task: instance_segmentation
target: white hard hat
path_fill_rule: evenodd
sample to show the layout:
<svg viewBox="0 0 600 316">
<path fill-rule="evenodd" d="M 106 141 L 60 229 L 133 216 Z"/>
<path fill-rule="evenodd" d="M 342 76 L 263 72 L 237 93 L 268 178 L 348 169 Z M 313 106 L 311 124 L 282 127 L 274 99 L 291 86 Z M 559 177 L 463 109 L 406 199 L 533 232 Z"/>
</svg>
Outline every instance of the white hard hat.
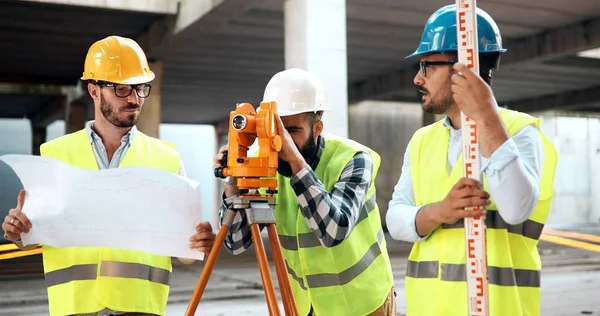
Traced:
<svg viewBox="0 0 600 316">
<path fill-rule="evenodd" d="M 320 80 L 312 74 L 304 70 L 297 68 L 292 68 L 280 72 L 274 75 L 268 83 L 264 91 L 263 102 L 268 102 L 275 101 L 277 104 L 277 113 L 281 116 L 287 116 L 307 112 L 328 111 L 326 101 L 326 94 L 323 86 Z"/>
</svg>

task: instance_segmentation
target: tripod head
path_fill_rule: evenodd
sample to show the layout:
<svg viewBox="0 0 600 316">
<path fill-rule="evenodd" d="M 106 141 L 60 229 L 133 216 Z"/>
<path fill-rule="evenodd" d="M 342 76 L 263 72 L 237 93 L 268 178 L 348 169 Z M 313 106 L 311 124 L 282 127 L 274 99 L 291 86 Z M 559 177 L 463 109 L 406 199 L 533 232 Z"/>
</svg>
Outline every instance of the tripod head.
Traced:
<svg viewBox="0 0 600 316">
<path fill-rule="evenodd" d="M 275 102 L 262 102 L 257 112 L 250 103 L 238 104 L 235 111 L 230 112 L 229 127 L 229 147 L 221 161 L 222 167 L 218 167 L 214 171 L 215 176 L 219 178 L 234 177 L 237 181 L 237 185 L 241 195 L 247 194 L 253 189 L 267 188 L 266 192 L 268 196 L 277 193 L 277 181 L 276 177 L 278 165 L 278 153 L 281 149 L 282 143 L 275 121 L 275 115 L 277 111 L 277 106 Z M 253 145 L 258 137 L 259 154 L 248 158 L 248 148 Z"/>
</svg>

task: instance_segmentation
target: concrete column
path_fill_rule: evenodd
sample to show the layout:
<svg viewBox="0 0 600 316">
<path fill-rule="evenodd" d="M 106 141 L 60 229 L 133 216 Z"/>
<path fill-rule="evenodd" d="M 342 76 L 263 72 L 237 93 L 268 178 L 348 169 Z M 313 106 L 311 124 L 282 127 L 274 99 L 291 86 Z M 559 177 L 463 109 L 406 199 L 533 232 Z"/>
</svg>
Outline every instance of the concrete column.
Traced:
<svg viewBox="0 0 600 316">
<path fill-rule="evenodd" d="M 348 137 L 348 104 L 347 71 L 346 20 L 346 0 L 286 0 L 284 6 L 285 32 L 285 68 L 301 68 L 314 74 L 323 82 L 327 93 L 329 112 L 324 114 L 323 118 L 325 131 L 344 137 Z"/>
<path fill-rule="evenodd" d="M 434 123 L 444 118 L 446 116 L 442 114 L 431 114 L 423 111 L 422 122 L 422 126 L 426 126 Z"/>
<path fill-rule="evenodd" d="M 152 82 L 152 87 L 150 95 L 145 101 L 140 117 L 137 124 L 137 128 L 144 133 L 150 136 L 158 138 L 159 136 L 159 128 L 161 120 L 161 87 L 163 67 L 161 61 L 157 61 L 149 64 L 150 69 L 154 72 L 155 78 Z"/>
<path fill-rule="evenodd" d="M 32 125 L 32 154 L 35 155 L 40 155 L 40 147 L 46 140 L 47 131 L 47 127 L 45 126 L 38 126 Z"/>
<path fill-rule="evenodd" d="M 431 113 L 426 113 L 428 112 L 423 111 L 422 118 L 422 126 L 426 126 L 434 123 L 435 121 L 435 114 Z"/>
<path fill-rule="evenodd" d="M 588 141 L 589 159 L 590 189 L 590 208 L 589 223 L 595 225 L 600 224 L 600 178 L 598 177 L 600 174 L 600 167 L 597 162 L 600 161 L 600 119 L 591 117 L 587 118 L 588 126 Z"/>
<path fill-rule="evenodd" d="M 87 119 L 87 114 L 88 106 L 84 101 L 80 101 L 76 100 L 76 101 L 71 102 L 69 106 L 69 110 L 67 114 L 65 125 L 65 134 L 73 133 L 84 128 L 85 127 L 85 123 Z"/>
</svg>

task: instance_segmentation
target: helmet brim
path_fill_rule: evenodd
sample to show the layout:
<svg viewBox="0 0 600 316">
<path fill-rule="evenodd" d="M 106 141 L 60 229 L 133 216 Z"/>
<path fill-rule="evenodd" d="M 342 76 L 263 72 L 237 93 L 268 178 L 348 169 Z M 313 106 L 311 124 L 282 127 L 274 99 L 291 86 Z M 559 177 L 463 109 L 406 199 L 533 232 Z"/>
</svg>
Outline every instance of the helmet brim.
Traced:
<svg viewBox="0 0 600 316">
<path fill-rule="evenodd" d="M 122 84 L 133 85 L 146 83 L 150 82 L 155 79 L 155 74 L 152 72 L 148 72 L 147 74 L 143 76 L 139 76 L 131 77 L 126 79 L 118 80 L 110 80 L 109 82 L 118 84 Z M 83 76 L 79 79 L 84 80 L 90 80 L 103 81 L 105 80 L 84 76 Z"/>
<path fill-rule="evenodd" d="M 440 51 L 442 50 L 436 50 L 420 52 L 417 50 L 411 54 L 404 57 L 406 59 L 412 58 L 418 56 L 429 54 L 440 54 L 453 53 L 457 53 L 457 51 L 455 50 L 446 50 Z M 507 51 L 507 49 L 499 49 L 495 50 L 491 50 L 480 52 L 480 54 L 499 53 L 503 53 Z"/>
<path fill-rule="evenodd" d="M 305 113 L 315 113 L 318 111 L 279 111 L 278 109 L 277 114 L 281 117 L 290 116 Z M 330 110 L 326 108 L 324 109 L 317 110 L 319 111 L 326 112 L 330 112 Z"/>
</svg>

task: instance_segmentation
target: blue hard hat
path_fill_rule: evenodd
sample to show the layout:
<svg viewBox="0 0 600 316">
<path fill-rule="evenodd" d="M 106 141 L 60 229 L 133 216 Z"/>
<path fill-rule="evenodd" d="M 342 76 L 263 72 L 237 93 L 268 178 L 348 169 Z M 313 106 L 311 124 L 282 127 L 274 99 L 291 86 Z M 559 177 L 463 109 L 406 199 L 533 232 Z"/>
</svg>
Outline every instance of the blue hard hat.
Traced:
<svg viewBox="0 0 600 316">
<path fill-rule="evenodd" d="M 404 58 L 409 58 L 418 55 L 430 53 L 440 53 L 453 52 L 457 51 L 456 4 L 442 7 L 432 14 L 425 25 L 420 44 L 415 52 Z M 480 53 L 502 53 L 506 51 L 502 46 L 500 31 L 496 23 L 486 12 L 477 7 L 477 28 L 479 43 L 478 49 Z"/>
</svg>

